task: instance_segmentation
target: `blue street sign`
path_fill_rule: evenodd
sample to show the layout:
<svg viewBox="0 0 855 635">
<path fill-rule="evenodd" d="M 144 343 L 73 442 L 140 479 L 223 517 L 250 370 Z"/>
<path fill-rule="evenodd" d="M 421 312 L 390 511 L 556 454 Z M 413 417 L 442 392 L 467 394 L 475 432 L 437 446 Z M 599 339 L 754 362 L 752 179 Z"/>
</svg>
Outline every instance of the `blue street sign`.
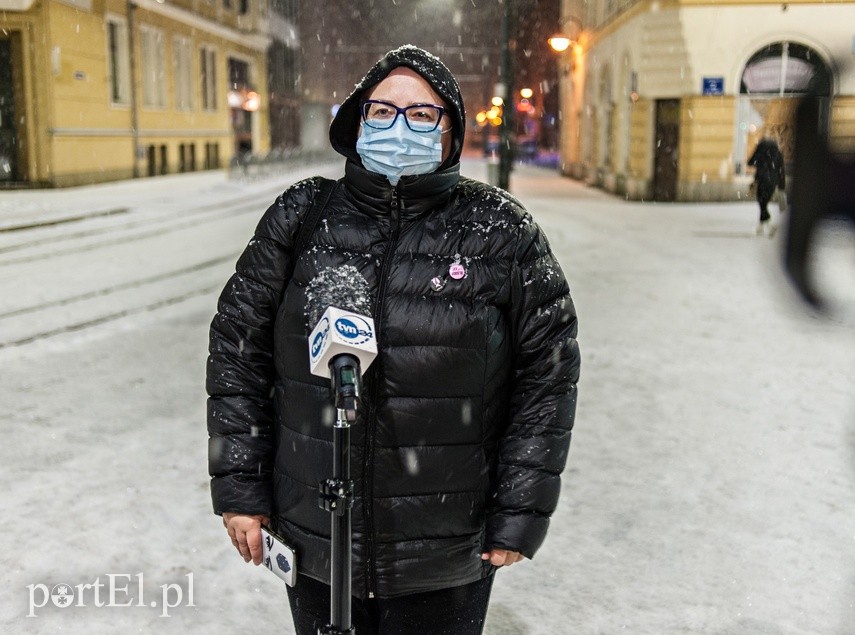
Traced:
<svg viewBox="0 0 855 635">
<path fill-rule="evenodd" d="M 704 77 L 702 83 L 702 95 L 722 95 L 724 92 L 724 77 Z"/>
</svg>

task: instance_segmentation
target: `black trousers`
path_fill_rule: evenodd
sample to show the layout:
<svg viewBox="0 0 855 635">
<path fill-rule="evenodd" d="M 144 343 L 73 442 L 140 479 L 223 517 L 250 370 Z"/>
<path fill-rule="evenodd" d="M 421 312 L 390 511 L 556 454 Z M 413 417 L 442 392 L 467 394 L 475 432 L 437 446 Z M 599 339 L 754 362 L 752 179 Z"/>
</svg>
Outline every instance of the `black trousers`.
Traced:
<svg viewBox="0 0 855 635">
<path fill-rule="evenodd" d="M 768 204 L 774 194 L 776 187 L 776 183 L 765 180 L 760 180 L 756 183 L 757 191 L 757 198 L 760 208 L 760 223 L 768 221 L 771 217 L 768 211 Z"/>
<path fill-rule="evenodd" d="M 387 599 L 377 598 L 362 601 L 356 598 L 352 599 L 352 617 L 357 635 L 478 635 L 482 633 L 494 576 L 490 575 L 484 579 L 462 586 Z M 287 588 L 290 605 L 297 635 L 317 635 L 318 628 L 330 623 L 330 586 L 304 576 L 299 578 L 296 586 Z"/>
</svg>

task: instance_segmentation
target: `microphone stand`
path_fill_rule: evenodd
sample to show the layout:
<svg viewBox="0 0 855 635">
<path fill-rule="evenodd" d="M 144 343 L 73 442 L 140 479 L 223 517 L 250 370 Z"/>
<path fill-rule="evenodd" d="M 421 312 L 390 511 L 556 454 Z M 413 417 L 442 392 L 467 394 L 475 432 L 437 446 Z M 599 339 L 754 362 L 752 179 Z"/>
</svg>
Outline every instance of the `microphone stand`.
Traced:
<svg viewBox="0 0 855 635">
<path fill-rule="evenodd" d="M 329 362 L 334 404 L 337 411 L 337 419 L 333 428 L 333 476 L 320 483 L 319 506 L 331 513 L 331 590 L 330 623 L 318 629 L 318 635 L 355 635 L 356 631 L 352 624 L 351 603 L 352 588 L 351 563 L 352 538 L 351 511 L 354 496 L 350 470 L 350 427 L 356 420 L 356 412 L 361 400 L 361 373 L 358 359 L 350 355 L 338 355 Z"/>
</svg>

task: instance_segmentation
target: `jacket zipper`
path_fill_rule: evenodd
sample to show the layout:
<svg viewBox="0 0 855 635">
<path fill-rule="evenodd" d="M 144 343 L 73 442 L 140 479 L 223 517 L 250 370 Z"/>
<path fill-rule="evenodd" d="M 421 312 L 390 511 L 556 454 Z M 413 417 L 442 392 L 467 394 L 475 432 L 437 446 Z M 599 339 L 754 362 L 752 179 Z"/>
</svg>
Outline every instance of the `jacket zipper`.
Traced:
<svg viewBox="0 0 855 635">
<path fill-rule="evenodd" d="M 376 379 L 372 383 L 369 416 L 367 420 L 365 459 L 367 468 L 362 472 L 366 475 L 363 503 L 363 513 L 366 520 L 366 526 L 368 567 L 367 574 L 367 593 L 370 598 L 375 597 L 376 585 L 376 563 L 374 554 L 373 498 L 374 458 L 376 425 L 377 383 Z M 377 300 L 375 307 L 375 335 L 379 344 L 381 340 L 382 317 L 389 270 L 400 230 L 400 200 L 397 187 L 393 189 L 390 205 L 392 228 L 380 273 Z"/>
</svg>

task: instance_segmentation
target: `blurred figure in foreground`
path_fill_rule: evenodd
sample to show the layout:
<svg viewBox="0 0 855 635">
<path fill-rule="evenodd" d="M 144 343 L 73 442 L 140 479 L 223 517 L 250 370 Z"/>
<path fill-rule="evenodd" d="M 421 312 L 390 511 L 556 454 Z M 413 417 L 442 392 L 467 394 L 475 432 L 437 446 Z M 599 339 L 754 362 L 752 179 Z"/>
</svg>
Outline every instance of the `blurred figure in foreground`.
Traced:
<svg viewBox="0 0 855 635">
<path fill-rule="evenodd" d="M 821 101 L 813 94 L 802 100 L 796 111 L 795 138 L 789 219 L 784 250 L 784 265 L 789 276 L 804 300 L 814 308 L 827 309 L 827 303 L 817 290 L 816 280 L 811 277 L 811 261 L 815 258 L 816 240 L 821 222 L 832 218 L 851 222 L 850 230 L 855 231 L 855 159 L 831 152 L 819 128 Z"/>
<path fill-rule="evenodd" d="M 344 178 L 336 182 L 312 177 L 289 187 L 266 212 L 221 296 L 211 330 L 208 375 L 211 488 L 215 514 L 221 514 L 232 543 L 247 562 L 261 563 L 260 525 L 267 522 L 297 553 L 297 583 L 287 590 L 298 635 L 315 635 L 330 612 L 330 518 L 318 505 L 318 484 L 332 472 L 332 423 L 329 381 L 310 374 L 306 309 L 312 283 L 327 271 L 355 270 L 353 280 L 363 279 L 375 325 L 378 355 L 365 377 L 364 404 L 353 427 L 353 620 L 357 633 L 476 635 L 482 631 L 495 570 L 534 556 L 544 540 L 557 501 L 574 420 L 579 362 L 576 316 L 567 282 L 545 236 L 521 203 L 504 191 L 459 175 L 466 117 L 458 82 L 438 58 L 411 45 L 387 53 L 365 76 L 337 112 L 330 129 L 331 145 L 346 158 Z M 322 213 L 303 250 L 297 237 L 305 217 L 317 208 Z"/>
<path fill-rule="evenodd" d="M 768 211 L 768 205 L 778 188 L 784 195 L 786 182 L 784 159 L 777 142 L 773 138 L 764 137 L 759 142 L 748 162 L 748 166 L 755 167 L 755 177 L 753 185 L 760 210 L 759 222 L 756 231 L 757 235 L 763 235 L 768 226 L 768 237 L 773 237 L 777 227 L 769 222 L 771 217 Z M 785 203 L 781 202 L 779 208 L 781 212 L 785 211 Z"/>
</svg>

